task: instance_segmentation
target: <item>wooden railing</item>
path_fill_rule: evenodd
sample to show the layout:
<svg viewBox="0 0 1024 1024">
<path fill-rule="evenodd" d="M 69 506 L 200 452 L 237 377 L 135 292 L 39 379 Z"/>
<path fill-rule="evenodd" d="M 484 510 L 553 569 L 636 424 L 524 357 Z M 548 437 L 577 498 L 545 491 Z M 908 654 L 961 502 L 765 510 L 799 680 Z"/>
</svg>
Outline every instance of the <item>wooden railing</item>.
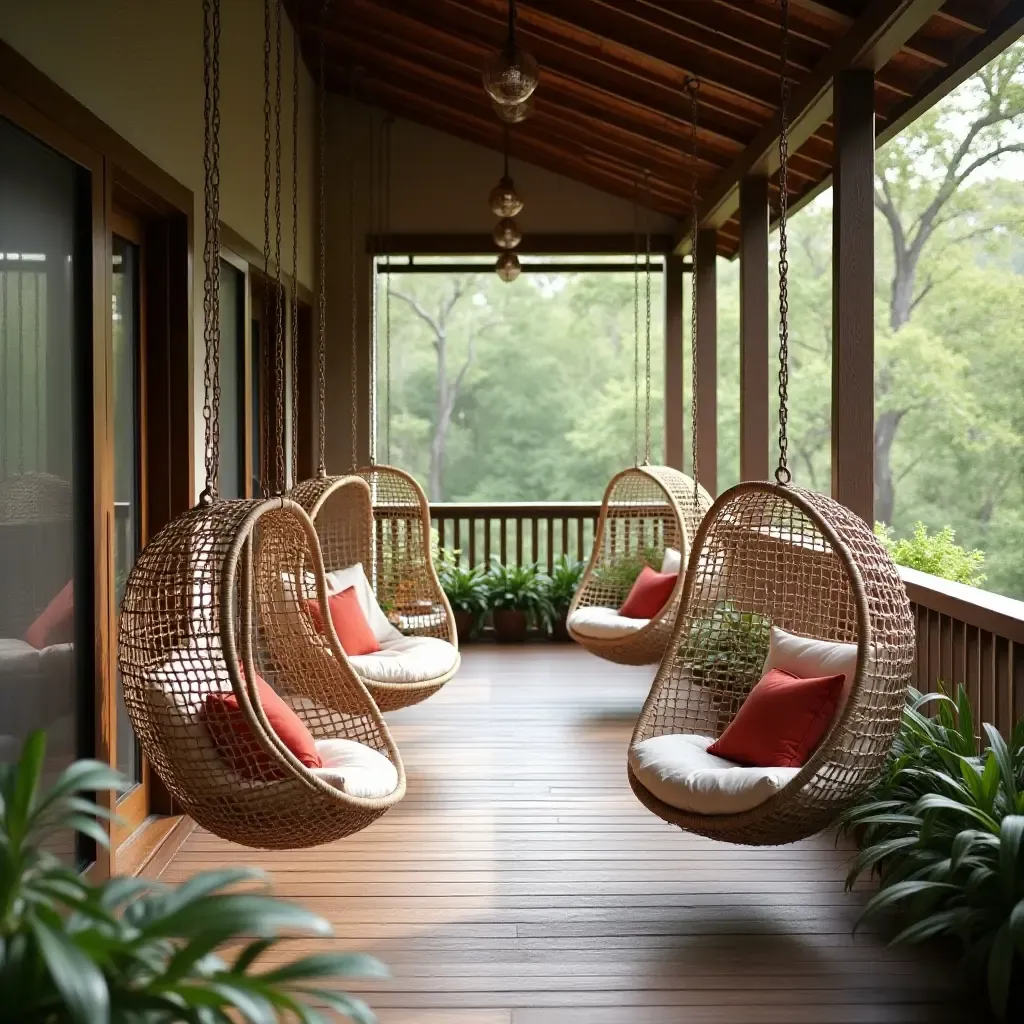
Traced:
<svg viewBox="0 0 1024 1024">
<path fill-rule="evenodd" d="M 941 682 L 950 693 L 963 682 L 971 698 L 979 732 L 981 722 L 991 722 L 1007 736 L 1014 724 L 1024 713 L 1024 602 L 901 567 L 900 571 L 911 600 L 917 628 L 917 656 L 914 668 L 914 685 L 921 691 L 932 691 Z"/>
<path fill-rule="evenodd" d="M 601 502 L 560 503 L 534 502 L 530 503 L 439 503 L 431 506 L 432 518 L 442 548 L 458 551 L 460 560 L 465 566 L 488 566 L 494 556 L 504 565 L 520 565 L 536 562 L 549 571 L 563 552 L 575 560 L 586 560 L 590 555 Z"/>
</svg>

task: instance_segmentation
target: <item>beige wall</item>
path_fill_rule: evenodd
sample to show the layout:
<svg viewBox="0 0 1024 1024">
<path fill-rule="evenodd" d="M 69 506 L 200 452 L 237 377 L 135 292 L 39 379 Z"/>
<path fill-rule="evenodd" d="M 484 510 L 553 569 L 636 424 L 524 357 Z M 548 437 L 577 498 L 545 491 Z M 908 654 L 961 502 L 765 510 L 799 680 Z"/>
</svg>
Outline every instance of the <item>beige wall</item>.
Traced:
<svg viewBox="0 0 1024 1024">
<path fill-rule="evenodd" d="M 0 0 L 0 37 L 160 167 L 193 191 L 195 199 L 195 339 L 202 340 L 203 124 L 202 35 L 201 0 Z M 263 242 L 263 6 L 254 0 L 222 0 L 221 79 L 221 220 L 261 251 Z M 300 81 L 299 158 L 299 280 L 312 287 L 314 280 L 314 88 L 304 66 Z M 290 23 L 283 26 L 282 200 L 284 267 L 290 269 L 291 209 L 291 123 L 292 37 Z M 201 360 L 193 354 L 196 395 L 201 395 Z M 201 416 L 196 402 L 196 437 L 201 437 Z"/>
<path fill-rule="evenodd" d="M 351 236 L 349 228 L 349 173 L 354 168 L 357 194 L 355 228 L 358 376 L 363 410 L 368 389 L 371 291 L 370 262 L 366 255 L 366 235 L 370 229 L 371 191 L 370 139 L 371 121 L 379 131 L 381 111 L 330 96 L 327 114 L 327 378 L 327 467 L 330 472 L 344 471 L 351 461 L 351 423 L 348 397 L 351 393 Z M 489 191 L 502 175 L 502 155 L 415 123 L 398 120 L 392 128 L 392 188 L 390 230 L 394 233 L 491 233 L 496 221 L 486 202 Z M 509 168 L 526 206 L 517 219 L 525 235 L 523 251 L 529 252 L 529 233 L 631 233 L 634 229 L 633 204 L 514 158 Z M 670 218 L 641 210 L 641 230 L 672 231 L 675 225 Z M 359 428 L 360 459 L 365 459 L 369 448 L 367 415 L 361 413 Z"/>
</svg>

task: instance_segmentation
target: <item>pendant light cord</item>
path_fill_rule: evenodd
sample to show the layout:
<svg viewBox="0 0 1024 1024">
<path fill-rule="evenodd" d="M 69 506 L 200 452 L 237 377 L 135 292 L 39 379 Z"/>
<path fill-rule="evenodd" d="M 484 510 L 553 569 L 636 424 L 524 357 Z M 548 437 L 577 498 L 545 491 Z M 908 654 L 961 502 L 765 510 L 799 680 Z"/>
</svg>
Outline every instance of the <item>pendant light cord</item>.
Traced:
<svg viewBox="0 0 1024 1024">
<path fill-rule="evenodd" d="M 292 54 L 293 71 L 292 80 L 292 212 L 291 259 L 292 279 L 290 333 L 291 341 L 291 443 L 292 455 L 291 480 L 293 486 L 298 478 L 299 432 L 298 427 L 299 392 L 298 325 L 298 160 L 299 76 L 300 51 L 298 31 L 293 28 L 292 37 L 293 41 Z"/>
</svg>

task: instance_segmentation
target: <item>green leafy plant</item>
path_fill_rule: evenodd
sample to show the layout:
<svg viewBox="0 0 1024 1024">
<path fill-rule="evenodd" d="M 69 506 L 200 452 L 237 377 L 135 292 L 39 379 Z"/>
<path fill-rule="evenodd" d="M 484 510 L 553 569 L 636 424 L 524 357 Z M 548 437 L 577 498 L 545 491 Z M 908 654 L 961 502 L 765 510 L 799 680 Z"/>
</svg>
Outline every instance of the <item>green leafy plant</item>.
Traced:
<svg viewBox="0 0 1024 1024">
<path fill-rule="evenodd" d="M 728 679 L 738 681 L 741 687 L 749 690 L 757 680 L 769 650 L 771 621 L 758 613 L 741 611 L 731 601 L 719 601 L 714 607 L 710 616 L 693 621 L 681 650 L 696 680 Z"/>
<path fill-rule="evenodd" d="M 263 874 L 246 868 L 203 872 L 176 888 L 142 878 L 116 877 L 95 886 L 45 848 L 56 832 L 73 829 L 107 847 L 107 835 L 96 819 L 113 817 L 84 794 L 128 788 L 124 777 L 97 761 L 78 761 L 66 769 L 48 791 L 40 787 L 46 745 L 43 732 L 35 732 L 26 740 L 19 763 L 0 765 L 0 992 L 4 993 L 0 1017 L 24 1024 L 227 1024 L 240 1021 L 263 1024 L 280 1020 L 324 1024 L 330 1019 L 314 1002 L 362 1024 L 375 1020 L 367 1005 L 331 986 L 341 977 L 384 977 L 383 965 L 359 954 L 321 953 L 261 968 L 260 959 L 285 940 L 281 932 L 330 935 L 329 923 L 296 905 L 267 895 Z M 216 955 L 215 949 L 229 944 L 237 947 L 229 958 Z"/>
<path fill-rule="evenodd" d="M 621 600 L 625 599 L 636 580 L 646 566 L 660 571 L 664 555 L 664 549 L 654 546 L 647 546 L 641 549 L 634 550 L 617 555 L 612 561 L 598 565 L 595 570 L 594 578 L 605 586 L 618 594 Z"/>
<path fill-rule="evenodd" d="M 579 585 L 585 566 L 583 562 L 570 559 L 564 552 L 554 563 L 552 571 L 548 579 L 548 597 L 551 603 L 555 616 L 564 614 L 568 609 Z"/>
<path fill-rule="evenodd" d="M 845 814 L 840 826 L 857 837 L 862 848 L 846 881 L 849 888 L 866 870 L 878 873 L 881 887 L 864 908 L 865 919 L 895 909 L 904 912 L 904 927 L 892 942 L 915 943 L 942 936 L 959 939 L 970 976 L 985 982 L 992 1008 L 1000 1019 L 1019 1019 L 1024 1006 L 1012 1006 L 1024 987 L 1024 720 L 1018 723 L 1009 743 L 989 723 L 982 726 L 988 744 L 979 752 L 970 702 L 962 685 L 954 701 L 944 693 L 910 693 L 899 733 L 882 779 L 868 799 Z M 931 703 L 936 709 L 933 717 L 921 710 Z"/>
<path fill-rule="evenodd" d="M 488 601 L 490 589 L 486 574 L 479 566 L 470 568 L 463 567 L 459 560 L 459 552 L 447 549 L 439 553 L 437 567 L 439 581 L 453 611 L 469 613 L 473 618 L 474 625 L 478 625 L 489 609 Z"/>
<path fill-rule="evenodd" d="M 979 587 L 985 582 L 986 576 L 981 572 L 985 559 L 984 553 L 979 549 L 968 550 L 955 542 L 955 532 L 949 525 L 931 535 L 922 522 L 918 522 L 909 538 L 895 539 L 892 528 L 882 523 L 875 523 L 875 534 L 896 563 L 952 581 Z"/>
<path fill-rule="evenodd" d="M 517 611 L 525 613 L 530 624 L 535 627 L 545 627 L 550 625 L 554 617 L 554 612 L 549 595 L 549 583 L 546 574 L 542 573 L 536 564 L 504 566 L 495 558 L 486 576 L 488 591 L 488 604 L 491 609 Z"/>
</svg>

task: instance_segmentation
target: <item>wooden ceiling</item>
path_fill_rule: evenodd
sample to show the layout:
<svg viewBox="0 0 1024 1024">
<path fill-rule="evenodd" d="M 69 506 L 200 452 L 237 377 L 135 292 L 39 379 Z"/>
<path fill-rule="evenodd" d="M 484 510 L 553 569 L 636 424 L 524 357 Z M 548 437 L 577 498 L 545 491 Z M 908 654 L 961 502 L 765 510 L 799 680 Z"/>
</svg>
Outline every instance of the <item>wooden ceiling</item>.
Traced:
<svg viewBox="0 0 1024 1024">
<path fill-rule="evenodd" d="M 719 252 L 733 256 L 738 246 L 737 185 L 745 172 L 773 173 L 777 166 L 780 16 L 778 0 L 518 0 L 518 40 L 540 63 L 541 77 L 531 118 L 509 130 L 512 155 L 629 200 L 643 187 L 642 204 L 688 222 L 691 205 L 688 76 L 700 81 L 698 190 L 701 222 L 719 227 Z M 814 194 L 829 180 L 832 167 L 831 80 L 835 71 L 854 66 L 875 68 L 878 135 L 886 139 L 1024 30 L 1024 0 L 791 0 L 791 75 L 793 83 L 794 143 L 789 172 L 795 202 Z M 480 82 L 485 57 L 503 43 L 507 24 L 507 0 L 327 0 L 287 0 L 288 11 L 300 31 L 307 60 L 315 68 L 322 36 L 328 89 L 355 95 L 396 115 L 500 151 L 504 131 Z"/>
</svg>

